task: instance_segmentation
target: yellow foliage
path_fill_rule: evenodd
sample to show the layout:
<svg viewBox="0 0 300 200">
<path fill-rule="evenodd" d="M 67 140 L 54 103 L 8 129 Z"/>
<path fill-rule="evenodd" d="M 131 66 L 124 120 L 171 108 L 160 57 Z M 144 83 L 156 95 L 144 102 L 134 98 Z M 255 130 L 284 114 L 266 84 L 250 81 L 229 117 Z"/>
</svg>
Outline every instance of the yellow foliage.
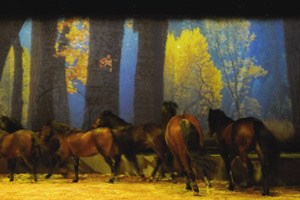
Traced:
<svg viewBox="0 0 300 200">
<path fill-rule="evenodd" d="M 11 108 L 12 91 L 13 87 L 14 68 L 15 62 L 14 48 L 12 47 L 11 47 L 7 56 L 3 71 L 3 72 L 0 84 L 0 109 L 1 113 L 0 114 L 10 116 Z"/>
<path fill-rule="evenodd" d="M 28 107 L 30 91 L 30 65 L 31 67 L 30 53 L 28 49 L 27 48 L 23 48 L 22 60 L 23 74 L 23 81 L 22 88 L 23 86 L 22 93 L 23 104 L 22 113 L 22 124 L 27 124 L 28 120 Z"/>
<path fill-rule="evenodd" d="M 208 51 L 208 45 L 205 37 L 201 33 L 199 27 L 192 30 L 183 30 L 180 36 L 176 39 L 173 33 L 169 33 L 167 39 L 165 55 L 165 61 L 164 76 L 165 80 L 164 87 L 165 99 L 175 100 L 180 105 L 179 107 L 184 110 L 195 114 L 205 115 L 211 106 L 219 107 L 222 99 L 221 90 L 223 88 L 221 72 L 215 66 Z"/>
<path fill-rule="evenodd" d="M 58 46 L 59 48 L 59 42 L 55 44 L 56 55 L 64 57 L 67 64 L 66 72 L 66 76 L 67 90 L 71 94 L 77 91 L 75 87 L 77 81 L 78 81 L 85 85 L 87 80 L 87 76 L 88 54 L 89 54 L 88 47 L 86 44 L 89 38 L 89 24 L 87 20 L 71 18 L 72 19 L 68 19 L 62 20 L 58 23 L 57 29 L 61 35 L 64 28 L 65 27 L 69 28 L 69 32 L 64 35 L 68 40 L 68 44 L 63 50 L 59 51 Z"/>
</svg>

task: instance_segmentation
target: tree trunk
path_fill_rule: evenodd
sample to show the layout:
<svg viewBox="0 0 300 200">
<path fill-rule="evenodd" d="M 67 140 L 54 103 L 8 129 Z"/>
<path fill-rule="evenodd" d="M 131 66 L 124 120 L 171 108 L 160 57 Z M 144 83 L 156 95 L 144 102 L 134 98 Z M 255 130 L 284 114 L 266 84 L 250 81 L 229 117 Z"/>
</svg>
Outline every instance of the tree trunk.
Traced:
<svg viewBox="0 0 300 200">
<path fill-rule="evenodd" d="M 161 122 L 161 116 L 160 118 L 161 109 L 163 102 L 163 75 L 165 52 L 165 47 L 167 36 L 167 20 L 140 19 L 142 20 L 135 20 L 134 24 L 134 28 L 138 31 L 139 37 L 137 69 L 136 70 L 135 84 L 134 121 L 135 125 L 151 122 Z"/>
<path fill-rule="evenodd" d="M 284 23 L 285 33 L 286 55 L 287 64 L 288 78 L 290 89 L 290 94 L 292 106 L 293 116 L 293 121 L 295 133 L 295 136 L 299 138 L 300 136 L 300 80 L 300 40 L 299 36 L 300 32 L 300 20 L 294 19 L 287 19 Z"/>
<path fill-rule="evenodd" d="M 51 19 L 33 20 L 32 29 L 32 47 L 31 76 L 30 87 L 31 89 L 29 107 L 29 124 L 31 129 L 37 130 L 49 120 L 56 120 L 64 123 L 69 124 L 69 110 L 68 97 L 66 89 L 65 74 L 65 62 L 63 57 L 55 57 L 55 45 L 57 34 L 57 20 L 53 18 Z"/>
<path fill-rule="evenodd" d="M 83 128 L 89 130 L 92 122 L 96 119 L 103 110 L 108 109 L 117 114 L 119 111 L 119 104 L 118 100 L 119 94 L 119 80 L 120 64 L 123 33 L 123 28 L 125 20 L 99 19 L 90 19 L 90 39 L 89 43 L 90 51 L 89 56 L 88 75 L 86 91 L 86 105 L 85 120 Z M 101 66 L 99 64 L 99 60 L 108 57 L 106 56 L 111 56 L 112 60 L 112 69 L 105 65 Z"/>
<path fill-rule="evenodd" d="M 12 20 L 4 19 L 0 20 L 1 33 L 0 34 L 0 45 L 1 49 L 0 54 L 0 81 L 1 81 L 3 70 L 5 64 L 6 58 L 8 54 L 10 48 L 13 44 L 16 38 L 18 38 L 18 35 L 22 26 L 25 21 L 25 19 L 21 18 L 19 19 L 10 19 Z"/>
<path fill-rule="evenodd" d="M 22 122 L 22 112 L 23 102 L 22 93 L 23 77 L 22 58 L 22 54 L 23 50 L 21 46 L 19 37 L 17 37 L 14 43 L 14 55 L 15 59 L 14 66 L 14 74 L 13 89 L 11 105 L 11 116 L 20 122 Z"/>
</svg>

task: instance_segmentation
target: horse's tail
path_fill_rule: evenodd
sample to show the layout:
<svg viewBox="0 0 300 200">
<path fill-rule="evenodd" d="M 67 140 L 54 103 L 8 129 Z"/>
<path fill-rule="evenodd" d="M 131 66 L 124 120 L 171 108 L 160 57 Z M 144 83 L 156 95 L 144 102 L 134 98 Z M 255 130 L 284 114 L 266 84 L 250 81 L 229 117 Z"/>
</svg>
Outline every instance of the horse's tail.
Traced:
<svg viewBox="0 0 300 200">
<path fill-rule="evenodd" d="M 258 119 L 254 119 L 253 123 L 255 132 L 257 136 L 257 141 L 261 148 L 263 156 L 265 157 L 270 172 L 274 172 L 277 168 L 280 160 L 280 153 L 279 144 L 276 138 L 273 134 L 265 125 L 262 121 Z"/>
<path fill-rule="evenodd" d="M 200 136 L 195 126 L 187 120 L 183 118 L 180 122 L 180 126 L 181 130 L 182 130 L 186 148 L 187 153 L 192 161 L 201 169 L 204 170 L 212 170 L 216 166 L 216 162 L 213 158 L 213 157 L 206 153 L 199 143 L 199 138 Z"/>
</svg>

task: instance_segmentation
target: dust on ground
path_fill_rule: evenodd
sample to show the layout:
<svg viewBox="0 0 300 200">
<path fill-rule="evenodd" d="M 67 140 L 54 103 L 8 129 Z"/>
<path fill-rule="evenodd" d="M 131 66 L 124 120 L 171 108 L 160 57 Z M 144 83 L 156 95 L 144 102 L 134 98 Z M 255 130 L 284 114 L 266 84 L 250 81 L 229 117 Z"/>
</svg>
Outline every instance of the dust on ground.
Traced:
<svg viewBox="0 0 300 200">
<path fill-rule="evenodd" d="M 0 174 L 0 200 L 32 200 L 37 199 L 50 200 L 80 200 L 97 199 L 114 200 L 118 199 L 131 200 L 137 199 L 150 200 L 190 200 L 203 199 L 220 200 L 231 199 L 235 200 L 265 199 L 279 200 L 292 199 L 300 199 L 300 186 L 277 186 L 270 189 L 272 195 L 267 197 L 261 196 L 261 188 L 258 186 L 250 188 L 238 188 L 233 192 L 227 190 L 227 184 L 225 181 L 213 180 L 212 183 L 214 187 L 212 189 L 206 190 L 205 186 L 202 180 L 197 180 L 200 191 L 199 196 L 194 196 L 193 192 L 185 190 L 185 184 L 184 179 L 177 179 L 178 183 L 174 183 L 167 179 L 158 181 L 141 180 L 136 176 L 119 176 L 117 181 L 113 184 L 107 183 L 109 175 L 97 174 L 80 174 L 78 183 L 73 183 L 72 180 L 73 177 L 65 178 L 58 174 L 53 175 L 50 179 L 45 179 L 45 174 L 38 174 L 38 182 L 33 182 L 29 174 L 15 174 L 15 181 L 11 182 L 7 179 L 8 174 Z"/>
</svg>

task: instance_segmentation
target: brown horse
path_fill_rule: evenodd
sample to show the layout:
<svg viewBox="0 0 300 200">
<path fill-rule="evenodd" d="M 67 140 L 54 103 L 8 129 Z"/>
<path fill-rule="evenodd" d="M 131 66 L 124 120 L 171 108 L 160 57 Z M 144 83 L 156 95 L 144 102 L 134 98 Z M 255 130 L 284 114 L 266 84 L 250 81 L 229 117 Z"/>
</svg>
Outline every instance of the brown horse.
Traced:
<svg viewBox="0 0 300 200">
<path fill-rule="evenodd" d="M 177 115 L 171 118 L 168 123 L 165 134 L 165 139 L 167 144 L 169 148 L 172 153 L 175 160 L 179 165 L 183 173 L 186 177 L 186 189 L 190 190 L 193 189 L 195 195 L 198 195 L 199 189 L 196 182 L 195 177 L 191 164 L 192 160 L 198 167 L 203 170 L 204 179 L 208 187 L 212 187 L 211 183 L 207 180 L 206 168 L 208 168 L 210 163 L 205 157 L 207 157 L 203 150 L 204 141 L 203 140 L 203 132 L 200 123 L 196 117 L 190 114 L 185 114 L 181 115 Z"/>
<path fill-rule="evenodd" d="M 216 140 L 219 145 L 222 157 L 225 164 L 227 180 L 229 181 L 229 189 L 234 191 L 234 183 L 233 178 L 231 175 L 231 162 L 238 156 L 247 168 L 249 177 L 249 185 L 252 185 L 253 180 L 253 165 L 250 159 L 247 155 L 250 151 L 255 150 L 259 157 L 261 165 L 263 182 L 262 191 L 262 195 L 268 195 L 270 194 L 268 182 L 269 175 L 272 170 L 276 169 L 279 159 L 279 152 L 280 154 L 278 143 L 276 139 L 269 129 L 268 130 L 261 120 L 253 117 L 242 118 L 235 121 L 227 116 L 222 110 L 216 109 L 210 109 L 208 119 L 210 134 L 216 133 Z"/>
<path fill-rule="evenodd" d="M 33 174 L 34 181 L 37 181 L 36 170 L 37 161 L 39 152 L 38 139 L 36 133 L 30 130 L 19 130 L 13 133 L 8 133 L 4 131 L 0 130 L 0 157 L 3 157 L 7 159 L 7 161 L 9 172 L 9 180 L 12 181 L 14 180 L 14 173 L 16 165 L 17 158 L 22 158 L 30 170 Z"/>
<path fill-rule="evenodd" d="M 44 145 L 49 149 L 48 152 L 52 153 L 54 157 L 59 157 L 59 159 L 54 159 L 53 164 L 46 178 L 50 178 L 54 170 L 58 160 L 66 161 L 73 156 L 75 162 L 74 163 L 75 178 L 74 178 L 73 182 L 78 182 L 79 179 L 78 174 L 79 157 L 88 157 L 100 154 L 102 155 L 109 166 L 112 174 L 109 182 L 114 182 L 116 171 L 113 162 L 114 159 L 116 163 L 120 162 L 121 156 L 117 154 L 118 150 L 114 142 L 114 141 L 111 129 L 107 128 L 99 128 L 84 132 L 80 130 L 71 128 L 65 124 L 54 121 L 50 122 L 42 127 L 40 133 L 40 137 Z"/>
<path fill-rule="evenodd" d="M 169 158 L 171 155 L 165 142 L 163 134 L 164 132 L 164 127 L 162 124 L 152 123 L 143 124 L 138 126 L 134 126 L 130 123 L 127 122 L 116 115 L 109 110 L 104 110 L 100 115 L 95 121 L 92 126 L 92 128 L 101 127 L 108 127 L 114 129 L 114 137 L 119 148 L 121 153 L 132 163 L 136 169 L 138 174 L 144 179 L 144 175 L 138 165 L 136 157 L 137 154 L 157 154 L 158 158 L 157 159 L 156 165 L 152 173 L 150 178 L 153 179 L 158 170 L 162 163 L 164 163 L 168 169 L 171 164 Z M 174 176 L 173 174 L 170 176 Z"/>
</svg>

